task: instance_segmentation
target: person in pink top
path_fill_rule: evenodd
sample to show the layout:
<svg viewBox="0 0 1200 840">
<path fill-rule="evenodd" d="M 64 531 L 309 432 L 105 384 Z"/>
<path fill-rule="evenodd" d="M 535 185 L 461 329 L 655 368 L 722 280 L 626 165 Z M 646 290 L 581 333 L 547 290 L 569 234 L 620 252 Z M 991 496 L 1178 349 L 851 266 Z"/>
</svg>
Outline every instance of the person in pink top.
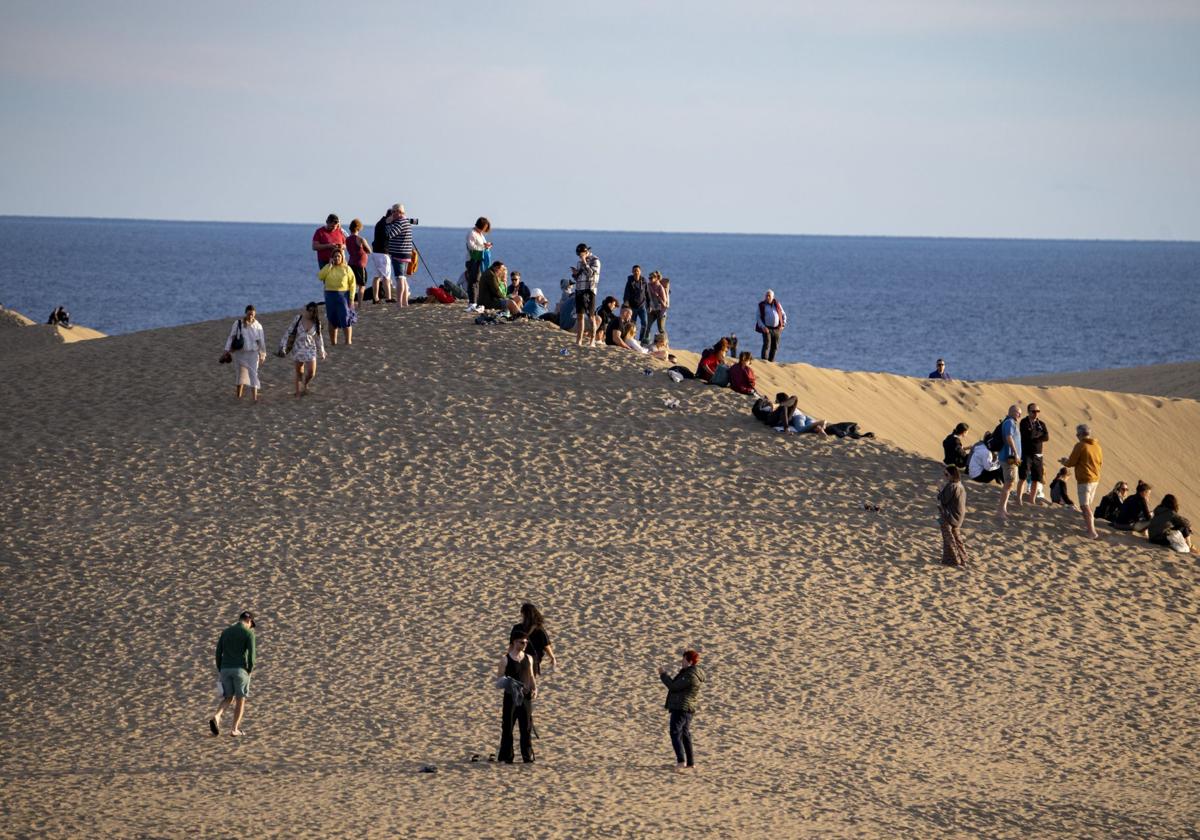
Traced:
<svg viewBox="0 0 1200 840">
<path fill-rule="evenodd" d="M 372 250 L 371 246 L 361 234 L 363 223 L 357 218 L 350 223 L 349 235 L 346 239 L 347 255 L 347 262 L 355 277 L 357 287 L 356 300 L 359 305 L 363 302 L 365 289 L 367 282 L 367 264 Z"/>
<path fill-rule="evenodd" d="M 340 218 L 335 214 L 331 214 L 327 217 L 326 224 L 315 231 L 312 241 L 312 250 L 317 252 L 319 269 L 328 264 L 334 251 L 343 249 L 346 244 L 346 237 L 340 225 Z"/>
</svg>

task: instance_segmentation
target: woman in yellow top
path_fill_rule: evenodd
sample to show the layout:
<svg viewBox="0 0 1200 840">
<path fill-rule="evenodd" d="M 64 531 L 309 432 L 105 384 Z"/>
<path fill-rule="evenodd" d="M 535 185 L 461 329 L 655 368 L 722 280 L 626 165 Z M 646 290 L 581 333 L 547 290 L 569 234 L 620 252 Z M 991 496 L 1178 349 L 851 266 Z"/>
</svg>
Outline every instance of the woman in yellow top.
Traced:
<svg viewBox="0 0 1200 840">
<path fill-rule="evenodd" d="M 355 288 L 355 279 L 352 269 L 346 264 L 344 251 L 340 247 L 332 252 L 329 263 L 320 270 L 318 275 L 325 287 L 325 307 L 332 345 L 338 345 L 339 330 L 345 330 L 347 346 L 352 344 L 352 327 L 355 319 L 351 304 Z"/>
</svg>

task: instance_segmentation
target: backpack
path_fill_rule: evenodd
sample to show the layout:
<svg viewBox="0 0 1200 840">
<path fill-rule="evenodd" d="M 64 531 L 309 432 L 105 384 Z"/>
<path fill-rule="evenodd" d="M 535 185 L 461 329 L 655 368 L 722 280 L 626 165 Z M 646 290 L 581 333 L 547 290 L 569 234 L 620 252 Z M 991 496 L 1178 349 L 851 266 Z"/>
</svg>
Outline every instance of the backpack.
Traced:
<svg viewBox="0 0 1200 840">
<path fill-rule="evenodd" d="M 1003 428 L 1005 420 L 1002 420 L 993 431 L 992 435 L 988 442 L 988 447 L 989 451 L 997 453 L 1003 449 L 1006 443 Z"/>
</svg>

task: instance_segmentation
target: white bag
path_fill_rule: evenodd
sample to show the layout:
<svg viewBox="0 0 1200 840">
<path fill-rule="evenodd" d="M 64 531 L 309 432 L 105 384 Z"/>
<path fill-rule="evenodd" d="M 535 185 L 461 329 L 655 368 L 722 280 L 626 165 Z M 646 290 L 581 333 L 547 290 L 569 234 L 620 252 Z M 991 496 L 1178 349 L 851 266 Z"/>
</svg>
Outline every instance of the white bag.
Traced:
<svg viewBox="0 0 1200 840">
<path fill-rule="evenodd" d="M 1179 553 L 1191 553 L 1186 539 L 1180 531 L 1172 529 L 1167 532 L 1166 538 L 1168 545 L 1171 549 Z"/>
</svg>

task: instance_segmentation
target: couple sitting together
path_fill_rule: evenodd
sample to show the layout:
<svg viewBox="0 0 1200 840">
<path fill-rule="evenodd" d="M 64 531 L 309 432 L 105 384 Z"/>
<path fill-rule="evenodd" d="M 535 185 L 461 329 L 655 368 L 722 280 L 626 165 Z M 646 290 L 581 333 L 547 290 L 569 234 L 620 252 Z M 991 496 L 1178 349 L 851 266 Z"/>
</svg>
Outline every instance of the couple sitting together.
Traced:
<svg viewBox="0 0 1200 840">
<path fill-rule="evenodd" d="M 827 437 L 826 421 L 812 418 L 797 408 L 798 397 L 781 392 L 776 395 L 774 402 L 761 394 L 750 410 L 756 418 L 781 433 L 813 433 Z"/>
</svg>

